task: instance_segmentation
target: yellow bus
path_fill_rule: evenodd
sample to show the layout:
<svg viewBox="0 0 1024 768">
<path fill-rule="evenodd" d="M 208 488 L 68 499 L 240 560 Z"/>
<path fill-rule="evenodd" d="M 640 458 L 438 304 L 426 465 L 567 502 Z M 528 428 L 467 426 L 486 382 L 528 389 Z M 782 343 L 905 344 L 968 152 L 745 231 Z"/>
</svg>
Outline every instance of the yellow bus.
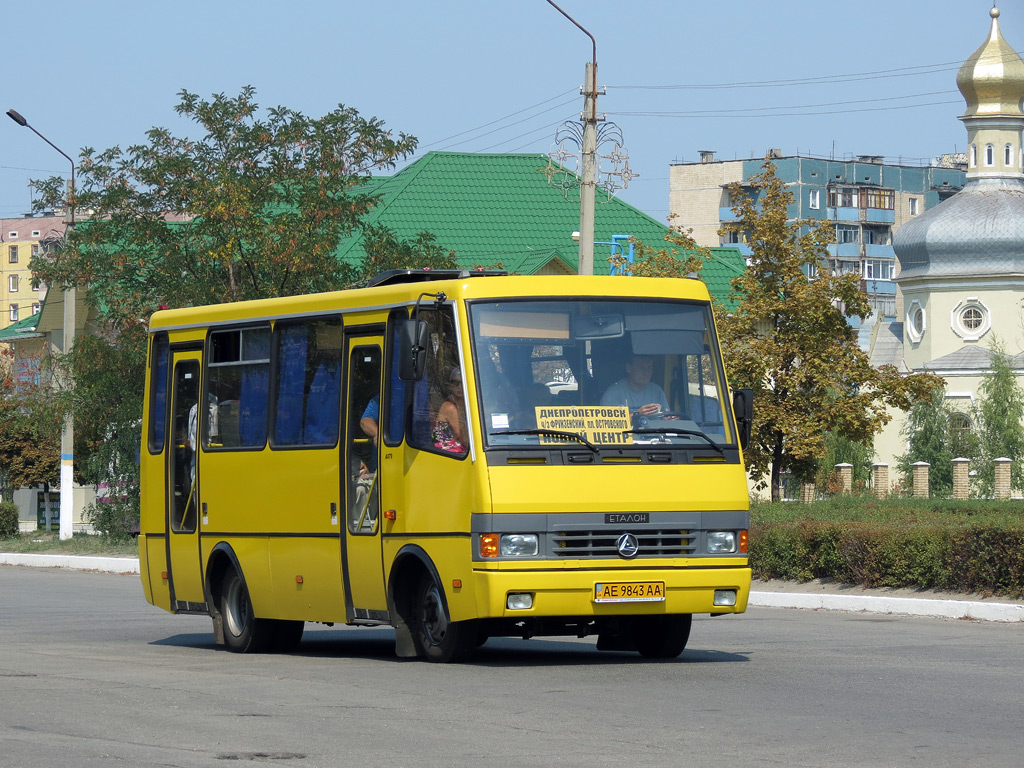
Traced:
<svg viewBox="0 0 1024 768">
<path fill-rule="evenodd" d="M 597 635 L 597 649 L 637 651 L 647 657 L 672 658 L 684 651 L 693 614 L 731 614 L 745 611 L 751 579 L 747 556 L 748 494 L 741 447 L 749 434 L 752 393 L 728 390 L 706 285 L 696 279 L 506 275 L 497 271 L 403 271 L 382 274 L 365 289 L 156 312 L 151 319 L 141 462 L 140 572 L 147 601 L 170 612 L 211 615 L 215 640 L 236 652 L 286 651 L 299 645 L 305 622 L 394 627 L 398 656 L 456 661 L 493 636 Z"/>
</svg>

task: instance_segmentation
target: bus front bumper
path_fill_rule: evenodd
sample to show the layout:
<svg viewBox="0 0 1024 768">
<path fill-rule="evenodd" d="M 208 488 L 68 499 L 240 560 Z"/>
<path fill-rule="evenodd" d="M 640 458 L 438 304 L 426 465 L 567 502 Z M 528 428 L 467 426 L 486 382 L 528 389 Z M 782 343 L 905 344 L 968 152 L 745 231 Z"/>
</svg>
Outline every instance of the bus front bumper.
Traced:
<svg viewBox="0 0 1024 768">
<path fill-rule="evenodd" d="M 659 568 L 626 571 L 619 569 L 475 570 L 477 615 L 482 618 L 518 618 L 560 616 L 613 616 L 708 613 L 712 614 L 741 613 L 745 611 L 750 590 L 751 570 L 747 565 L 723 567 Z"/>
</svg>

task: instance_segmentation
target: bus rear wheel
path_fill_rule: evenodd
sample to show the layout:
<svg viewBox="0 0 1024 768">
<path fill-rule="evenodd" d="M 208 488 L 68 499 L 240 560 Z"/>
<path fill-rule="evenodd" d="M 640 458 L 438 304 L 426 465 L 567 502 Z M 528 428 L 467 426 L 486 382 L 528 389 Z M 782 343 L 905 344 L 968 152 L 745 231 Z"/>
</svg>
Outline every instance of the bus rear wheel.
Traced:
<svg viewBox="0 0 1024 768">
<path fill-rule="evenodd" d="M 677 658 L 684 651 L 690 633 L 692 622 L 692 614 L 672 614 L 674 615 L 646 616 L 636 618 L 631 631 L 633 641 L 638 652 L 646 658 L 661 659 Z"/>
<path fill-rule="evenodd" d="M 276 626 L 273 621 L 255 618 L 244 577 L 232 568 L 225 576 L 221 586 L 220 599 L 220 609 L 223 619 L 224 640 L 229 650 L 239 653 L 258 653 L 267 651 L 275 637 Z"/>
<path fill-rule="evenodd" d="M 479 635 L 472 622 L 452 622 L 448 618 L 441 588 L 432 576 L 427 575 L 419 582 L 413 608 L 415 617 L 414 628 L 416 639 L 425 658 L 432 662 L 446 663 L 459 661 L 467 657 L 476 645 Z"/>
</svg>

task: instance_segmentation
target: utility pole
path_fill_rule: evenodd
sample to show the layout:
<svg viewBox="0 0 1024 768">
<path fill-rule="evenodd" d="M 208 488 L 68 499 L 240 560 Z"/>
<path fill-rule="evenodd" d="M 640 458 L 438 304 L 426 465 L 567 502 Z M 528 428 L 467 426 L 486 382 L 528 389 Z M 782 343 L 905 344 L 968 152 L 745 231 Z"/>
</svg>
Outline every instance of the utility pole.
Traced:
<svg viewBox="0 0 1024 768">
<path fill-rule="evenodd" d="M 593 275 L 594 243 L 594 217 L 596 200 L 598 132 L 597 127 L 597 77 L 596 40 L 593 35 L 551 0 L 546 1 L 589 37 L 592 43 L 592 61 L 586 64 L 584 83 L 582 88 L 584 96 L 584 108 L 581 116 L 583 124 L 581 148 L 580 181 L 580 207 L 579 248 L 578 275 Z"/>
<path fill-rule="evenodd" d="M 580 198 L 581 202 L 578 275 L 594 275 L 594 242 L 596 191 L 597 139 L 597 76 L 596 47 L 595 43 L 593 60 L 585 65 L 584 106 L 582 115 L 583 129 L 581 152 L 581 165 Z"/>
</svg>

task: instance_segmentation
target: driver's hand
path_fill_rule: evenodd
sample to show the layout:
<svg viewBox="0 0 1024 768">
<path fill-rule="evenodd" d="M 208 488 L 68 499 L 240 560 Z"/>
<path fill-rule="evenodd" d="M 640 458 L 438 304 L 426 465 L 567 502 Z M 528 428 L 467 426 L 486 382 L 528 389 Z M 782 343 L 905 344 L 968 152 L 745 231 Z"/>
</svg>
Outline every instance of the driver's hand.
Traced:
<svg viewBox="0 0 1024 768">
<path fill-rule="evenodd" d="M 660 405 L 657 403 L 651 403 L 642 406 L 638 409 L 637 413 L 642 416 L 649 416 L 658 413 L 660 410 Z"/>
</svg>

